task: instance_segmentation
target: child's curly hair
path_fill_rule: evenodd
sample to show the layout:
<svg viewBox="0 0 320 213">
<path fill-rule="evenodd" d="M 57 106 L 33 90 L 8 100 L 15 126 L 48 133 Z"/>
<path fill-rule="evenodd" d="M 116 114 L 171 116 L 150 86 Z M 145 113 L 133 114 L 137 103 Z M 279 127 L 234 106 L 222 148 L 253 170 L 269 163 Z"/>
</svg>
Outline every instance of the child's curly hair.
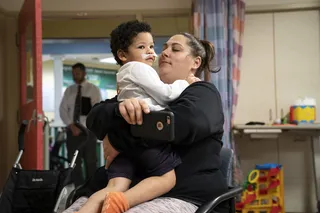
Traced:
<svg viewBox="0 0 320 213">
<path fill-rule="evenodd" d="M 112 31 L 110 35 L 111 36 L 110 43 L 110 47 L 114 57 L 118 64 L 121 66 L 123 65 L 122 61 L 119 58 L 117 54 L 118 51 L 121 50 L 125 52 L 129 51 L 128 50 L 128 47 L 132 44 L 133 40 L 138 34 L 142 32 L 146 32 L 151 33 L 151 26 L 145 22 L 141 22 L 137 20 L 132 20 L 134 21 L 129 21 L 121 24 Z"/>
</svg>

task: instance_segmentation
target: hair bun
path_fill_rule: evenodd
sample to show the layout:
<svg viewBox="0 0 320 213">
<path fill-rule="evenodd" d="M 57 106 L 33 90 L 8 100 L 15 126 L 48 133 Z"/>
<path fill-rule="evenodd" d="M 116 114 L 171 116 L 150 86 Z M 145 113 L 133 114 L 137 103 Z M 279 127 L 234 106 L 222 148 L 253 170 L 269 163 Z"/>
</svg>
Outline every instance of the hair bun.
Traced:
<svg viewBox="0 0 320 213">
<path fill-rule="evenodd" d="M 217 73 L 221 70 L 221 66 L 215 66 L 214 68 L 209 71 L 212 73 Z"/>
<path fill-rule="evenodd" d="M 215 58 L 215 50 L 214 46 L 210 41 L 204 40 L 200 40 L 201 43 L 205 49 L 206 53 L 206 60 L 208 63 L 208 71 L 212 73 L 216 73 L 220 71 L 221 70 L 221 66 L 217 66 L 217 62 Z M 209 66 L 211 61 L 213 61 L 213 65 L 211 66 Z"/>
<path fill-rule="evenodd" d="M 201 43 L 205 49 L 206 55 L 209 62 L 214 58 L 215 54 L 215 50 L 214 46 L 210 41 L 204 40 L 200 40 Z"/>
</svg>

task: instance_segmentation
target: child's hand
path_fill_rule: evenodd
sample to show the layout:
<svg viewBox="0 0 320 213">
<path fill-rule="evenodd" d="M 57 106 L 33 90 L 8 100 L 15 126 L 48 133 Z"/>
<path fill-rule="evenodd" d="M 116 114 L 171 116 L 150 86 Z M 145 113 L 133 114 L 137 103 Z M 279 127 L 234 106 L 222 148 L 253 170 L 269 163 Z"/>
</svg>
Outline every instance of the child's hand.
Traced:
<svg viewBox="0 0 320 213">
<path fill-rule="evenodd" d="M 202 80 L 196 77 L 192 74 L 191 74 L 187 77 L 186 81 L 190 84 L 194 83 L 195 82 L 200 81 Z"/>
</svg>

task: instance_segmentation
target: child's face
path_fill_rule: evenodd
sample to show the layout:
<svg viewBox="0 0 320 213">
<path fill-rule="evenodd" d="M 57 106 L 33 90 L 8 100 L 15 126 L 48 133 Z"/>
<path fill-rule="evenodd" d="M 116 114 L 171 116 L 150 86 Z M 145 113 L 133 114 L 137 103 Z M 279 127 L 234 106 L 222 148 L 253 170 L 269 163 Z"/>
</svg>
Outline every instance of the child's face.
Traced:
<svg viewBox="0 0 320 213">
<path fill-rule="evenodd" d="M 147 64 L 151 66 L 155 60 L 155 56 L 153 55 L 144 59 L 143 54 L 155 54 L 154 49 L 154 43 L 153 38 L 151 34 L 146 32 L 142 32 L 144 33 L 139 33 L 133 40 L 132 44 L 128 47 L 128 52 L 124 53 L 125 57 L 123 57 L 125 63 L 132 61 L 136 61 L 141 62 Z"/>
</svg>

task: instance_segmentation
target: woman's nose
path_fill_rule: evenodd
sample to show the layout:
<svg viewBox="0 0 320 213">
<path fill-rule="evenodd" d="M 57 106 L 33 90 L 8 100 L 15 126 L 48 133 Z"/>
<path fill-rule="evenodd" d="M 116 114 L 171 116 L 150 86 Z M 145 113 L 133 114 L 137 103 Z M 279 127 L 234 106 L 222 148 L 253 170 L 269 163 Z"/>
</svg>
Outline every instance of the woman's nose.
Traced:
<svg viewBox="0 0 320 213">
<path fill-rule="evenodd" d="M 168 57 L 169 56 L 168 51 L 168 49 L 164 49 L 161 54 L 163 57 Z"/>
</svg>

